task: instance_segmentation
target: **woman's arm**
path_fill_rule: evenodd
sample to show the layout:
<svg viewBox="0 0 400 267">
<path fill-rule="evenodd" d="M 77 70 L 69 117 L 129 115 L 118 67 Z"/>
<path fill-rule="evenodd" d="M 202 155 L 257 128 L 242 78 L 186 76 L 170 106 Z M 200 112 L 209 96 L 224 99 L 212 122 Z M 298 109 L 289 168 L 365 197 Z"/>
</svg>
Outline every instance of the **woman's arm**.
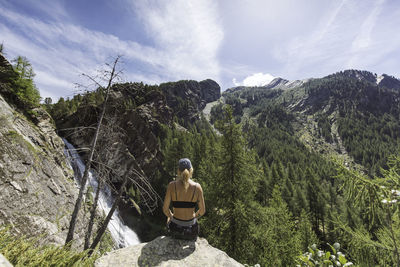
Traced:
<svg viewBox="0 0 400 267">
<path fill-rule="evenodd" d="M 198 184 L 198 202 L 199 210 L 195 213 L 195 217 L 198 218 L 204 215 L 206 210 L 205 208 L 205 204 L 204 199 L 203 192 L 202 188 L 200 184 Z"/>
<path fill-rule="evenodd" d="M 172 183 L 169 183 L 166 193 L 163 206 L 163 212 L 168 218 L 172 218 L 173 216 L 173 214 L 169 208 L 171 200 L 171 187 Z"/>
</svg>

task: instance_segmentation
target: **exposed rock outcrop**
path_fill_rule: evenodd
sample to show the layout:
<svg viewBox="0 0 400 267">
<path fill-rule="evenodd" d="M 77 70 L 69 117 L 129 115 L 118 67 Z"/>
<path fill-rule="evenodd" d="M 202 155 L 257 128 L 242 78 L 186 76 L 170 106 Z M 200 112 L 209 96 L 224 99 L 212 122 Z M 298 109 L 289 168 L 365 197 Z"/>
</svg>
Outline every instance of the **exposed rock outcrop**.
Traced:
<svg viewBox="0 0 400 267">
<path fill-rule="evenodd" d="M 203 110 L 207 103 L 212 102 L 220 98 L 221 95 L 220 90 L 220 86 L 213 80 L 209 79 L 199 82 L 191 80 L 185 80 L 160 84 L 160 88 L 166 97 L 167 105 L 171 107 L 177 117 L 182 119 L 186 122 L 193 122 L 199 118 L 199 113 Z"/>
<path fill-rule="evenodd" d="M 110 159 L 110 167 L 115 163 L 123 171 L 127 165 L 133 164 L 150 179 L 161 169 L 163 159 L 160 149 L 159 137 L 163 134 L 163 126 L 173 127 L 175 115 L 185 127 L 185 122 L 194 122 L 202 114 L 202 110 L 208 102 L 217 100 L 220 96 L 220 87 L 214 80 L 205 80 L 200 82 L 194 81 L 182 81 L 166 83 L 156 86 L 150 86 L 139 83 L 126 83 L 113 85 L 107 108 L 107 117 L 103 125 L 112 124 L 118 127 L 117 132 L 124 132 L 124 136 L 119 139 L 122 152 L 125 145 L 136 160 L 132 163 L 131 159 L 121 153 L 118 155 L 114 154 Z M 66 136 L 69 141 L 79 148 L 89 147 L 93 135 L 75 127 L 89 127 L 97 124 L 97 116 L 100 112 L 99 107 L 85 103 L 79 107 L 75 113 L 56 121 L 61 135 Z M 111 116 L 114 121 L 110 121 Z"/>
<path fill-rule="evenodd" d="M 122 153 L 114 153 L 109 159 L 108 166 L 118 166 L 118 170 L 122 173 L 129 165 L 134 164 L 136 169 L 144 172 L 147 177 L 153 177 L 162 161 L 158 139 L 161 131 L 162 125 L 168 125 L 172 124 L 172 111 L 167 105 L 164 95 L 158 90 L 137 83 L 115 84 L 108 101 L 106 116 L 103 122 L 103 129 L 113 127 L 114 132 L 118 134 L 118 144 L 115 150 L 119 147 Z M 61 135 L 66 137 L 71 143 L 80 148 L 85 147 L 90 147 L 91 141 L 94 133 L 87 130 L 83 131 L 76 127 L 89 127 L 97 124 L 97 116 L 100 112 L 100 108 L 92 105 L 81 105 L 76 112 L 56 122 Z M 125 145 L 129 150 L 130 154 L 134 156 L 134 161 L 123 152 Z M 83 159 L 87 157 L 87 153 L 82 152 Z M 99 142 L 105 141 L 100 137 Z"/>
<path fill-rule="evenodd" d="M 29 119 L 23 114 L 23 108 L 18 102 L 14 102 L 10 87 L 12 83 L 8 80 L 13 73 L 11 65 L 1 55 L 0 62 L 0 184 L 0 225 L 10 225 L 16 234 L 21 234 L 31 237 L 38 237 L 43 235 L 45 243 L 64 244 L 67 228 L 78 191 L 77 187 L 74 182 L 73 172 L 68 163 L 64 154 L 64 144 L 61 138 L 56 134 L 49 115 L 46 111 L 39 107 L 28 110 L 31 115 Z M 83 232 L 86 227 L 87 216 L 81 215 L 77 225 L 76 246 L 80 246 L 83 240 Z"/>
<path fill-rule="evenodd" d="M 0 225 L 11 225 L 16 233 L 31 236 L 45 235 L 45 243 L 61 244 L 65 241 L 66 233 L 76 196 L 78 191 L 75 184 L 72 170 L 69 166 L 63 153 L 64 144 L 60 137 L 56 135 L 54 129 L 49 120 L 42 120 L 36 125 L 11 108 L 0 94 L 0 220 Z M 85 216 L 80 216 L 77 228 L 77 246 L 83 241 L 83 231 L 85 227 Z"/>
<path fill-rule="evenodd" d="M 201 266 L 215 266 L 213 267 L 224 266 L 231 267 L 244 266 L 231 258 L 224 252 L 209 245 L 206 239 L 199 238 L 195 241 L 179 240 L 169 237 L 161 236 L 148 243 L 144 243 L 134 246 L 113 251 L 106 255 L 98 259 L 95 263 L 95 267 L 118 266 L 180 266 L 196 267 Z"/>
<path fill-rule="evenodd" d="M 396 90 L 400 90 L 400 80 L 396 79 L 395 77 L 384 74 L 381 77 L 379 84 L 381 86 Z"/>
</svg>

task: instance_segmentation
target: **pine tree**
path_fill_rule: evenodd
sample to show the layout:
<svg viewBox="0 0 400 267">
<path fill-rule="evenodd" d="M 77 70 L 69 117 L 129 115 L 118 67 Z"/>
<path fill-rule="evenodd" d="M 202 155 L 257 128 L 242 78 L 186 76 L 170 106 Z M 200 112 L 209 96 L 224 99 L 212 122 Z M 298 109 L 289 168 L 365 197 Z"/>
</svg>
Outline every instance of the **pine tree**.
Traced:
<svg viewBox="0 0 400 267">
<path fill-rule="evenodd" d="M 319 245 L 319 241 L 312 228 L 312 226 L 308 218 L 309 217 L 305 211 L 306 210 L 302 209 L 301 212 L 300 216 L 298 220 L 298 224 L 297 228 L 300 236 L 301 244 L 301 250 L 303 251 L 307 251 L 310 246 L 314 244 Z"/>
<path fill-rule="evenodd" d="M 339 167 L 339 177 L 343 183 L 343 189 L 346 200 L 357 208 L 363 211 L 363 220 L 358 220 L 358 217 L 353 218 L 353 210 L 348 210 L 348 215 L 345 221 L 335 220 L 336 226 L 344 232 L 348 240 L 349 248 L 354 258 L 361 264 L 367 265 L 373 263 L 374 265 L 387 266 L 400 266 L 400 232 L 399 207 L 398 203 L 400 199 L 400 157 L 389 159 L 389 170 L 381 170 L 384 176 L 380 178 L 371 179 L 355 171 L 349 171 L 343 167 Z"/>
<path fill-rule="evenodd" d="M 220 122 L 219 128 L 223 134 L 221 146 L 219 169 L 215 178 L 211 180 L 210 202 L 212 206 L 207 207 L 208 212 L 206 225 L 205 229 L 211 242 L 237 260 L 248 263 L 251 259 L 253 243 L 251 237 L 251 226 L 258 215 L 253 212 L 252 204 L 254 204 L 255 182 L 261 175 L 259 168 L 256 168 L 254 154 L 245 150 L 245 145 L 240 128 L 234 121 L 232 114 L 232 110 L 229 106 L 225 111 L 224 121 Z"/>
<path fill-rule="evenodd" d="M 253 234 L 255 249 L 256 249 L 255 253 L 257 261 L 262 266 L 294 266 L 297 258 L 301 251 L 301 245 L 299 235 L 295 228 L 294 222 L 292 221 L 291 214 L 281 196 L 281 193 L 279 187 L 275 187 L 272 193 L 272 197 L 268 207 L 258 209 L 258 215 L 255 223 L 251 225 Z"/>
<path fill-rule="evenodd" d="M 35 85 L 33 81 L 35 74 L 31 64 L 26 57 L 19 56 L 13 60 L 12 59 L 14 71 L 18 74 L 18 78 L 14 82 L 13 88 L 14 92 L 23 103 L 31 107 L 35 107 L 39 105 L 40 99 L 41 99 L 40 94 Z"/>
<path fill-rule="evenodd" d="M 312 219 L 313 228 L 315 232 L 320 234 L 321 236 L 325 234 L 323 229 L 320 228 L 321 225 L 324 228 L 323 222 L 324 224 L 324 218 L 325 208 L 324 210 L 325 202 L 323 198 L 321 191 L 322 191 L 321 187 L 315 174 L 309 167 L 306 172 L 307 182 L 307 198 L 310 211 Z"/>
</svg>

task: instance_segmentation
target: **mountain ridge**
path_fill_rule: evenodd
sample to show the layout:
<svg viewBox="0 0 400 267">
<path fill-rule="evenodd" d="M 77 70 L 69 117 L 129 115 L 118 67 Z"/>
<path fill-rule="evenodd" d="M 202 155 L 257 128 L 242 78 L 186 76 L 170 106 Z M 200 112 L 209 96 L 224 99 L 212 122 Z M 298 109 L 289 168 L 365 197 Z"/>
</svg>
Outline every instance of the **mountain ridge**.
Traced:
<svg viewBox="0 0 400 267">
<path fill-rule="evenodd" d="M 316 139 L 314 141 L 321 144 L 328 140 L 327 146 L 332 146 L 332 142 L 336 143 L 337 149 L 328 149 L 332 152 L 341 151 L 338 155 L 343 154 L 345 150 L 340 137 L 344 134 L 343 129 L 345 129 L 344 122 L 349 123 L 350 116 L 358 116 L 357 121 L 361 119 L 365 121 L 369 116 L 386 130 L 385 122 L 378 122 L 384 116 L 390 116 L 392 121 L 395 117 L 400 115 L 400 93 L 399 88 L 400 80 L 385 74 L 379 76 L 369 71 L 351 70 L 344 70 L 324 77 L 304 80 L 297 86 L 290 88 L 280 86 L 279 82 L 287 80 L 280 79 L 265 87 L 240 87 L 224 92 L 225 103 L 231 104 L 238 119 L 242 116 L 256 118 L 266 106 L 282 106 L 289 114 L 293 114 L 297 118 L 296 127 L 301 132 L 305 129 L 319 129 L 316 133 L 308 132 L 304 138 L 300 133 L 299 138 L 307 145 L 319 151 L 321 145 L 313 146 L 310 138 Z M 394 129 L 386 131 L 389 135 L 387 139 L 397 143 Z M 350 149 L 350 137 L 346 134 L 344 138 L 347 149 Z M 319 139 L 320 131 L 324 132 L 325 138 Z M 361 163 L 361 156 L 356 155 L 356 162 Z M 367 138 L 359 136 L 363 142 L 368 142 Z M 374 155 L 376 162 L 383 159 Z M 394 149 L 388 149 L 394 154 Z M 324 124 L 320 118 L 324 118 Z M 373 131 L 379 131 L 378 127 Z M 347 157 L 346 161 L 352 161 Z"/>
<path fill-rule="evenodd" d="M 366 70 L 346 69 L 346 70 L 335 72 L 337 73 L 330 74 L 321 78 L 307 78 L 299 80 L 295 80 L 291 81 L 284 79 L 286 78 L 278 77 L 274 78 L 271 82 L 266 85 L 260 86 L 244 86 L 242 85 L 234 87 L 227 88 L 224 92 L 229 93 L 245 89 L 255 88 L 266 89 L 275 89 L 279 88 L 284 89 L 296 87 L 300 86 L 309 81 L 317 79 L 328 78 L 337 75 L 342 75 L 346 77 L 353 78 L 366 81 L 393 89 L 397 89 L 400 90 L 400 80 L 394 76 L 390 75 L 384 73 L 380 75 Z"/>
</svg>

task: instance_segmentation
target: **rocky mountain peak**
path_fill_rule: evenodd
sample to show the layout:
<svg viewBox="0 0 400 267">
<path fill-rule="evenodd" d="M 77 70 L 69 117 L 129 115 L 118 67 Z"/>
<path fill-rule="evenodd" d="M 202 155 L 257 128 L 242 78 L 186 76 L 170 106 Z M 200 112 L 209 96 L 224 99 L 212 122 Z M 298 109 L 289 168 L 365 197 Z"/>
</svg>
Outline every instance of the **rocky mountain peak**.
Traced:
<svg viewBox="0 0 400 267">
<path fill-rule="evenodd" d="M 274 79 L 269 83 L 269 84 L 265 86 L 267 90 L 268 89 L 271 88 L 280 87 L 285 85 L 290 82 L 289 81 L 285 79 L 278 77 Z"/>
<path fill-rule="evenodd" d="M 395 78 L 395 77 L 387 75 L 388 74 L 383 74 L 379 80 L 379 83 L 377 80 L 377 83 L 381 86 L 396 90 L 400 90 L 400 80 Z"/>
<path fill-rule="evenodd" d="M 337 73 L 337 74 L 342 75 L 346 77 L 353 78 L 357 78 L 355 79 L 367 81 L 371 83 L 376 83 L 377 79 L 377 75 L 372 73 L 372 72 L 360 70 L 348 69 L 350 70 L 345 70 L 342 72 Z"/>
<path fill-rule="evenodd" d="M 297 80 L 291 81 L 290 81 L 280 77 L 275 77 L 271 82 L 266 85 L 262 86 L 240 86 L 229 88 L 223 93 L 231 93 L 245 90 L 258 89 L 270 90 L 271 89 L 281 89 L 283 90 L 292 88 L 300 86 L 312 79 Z"/>
</svg>

